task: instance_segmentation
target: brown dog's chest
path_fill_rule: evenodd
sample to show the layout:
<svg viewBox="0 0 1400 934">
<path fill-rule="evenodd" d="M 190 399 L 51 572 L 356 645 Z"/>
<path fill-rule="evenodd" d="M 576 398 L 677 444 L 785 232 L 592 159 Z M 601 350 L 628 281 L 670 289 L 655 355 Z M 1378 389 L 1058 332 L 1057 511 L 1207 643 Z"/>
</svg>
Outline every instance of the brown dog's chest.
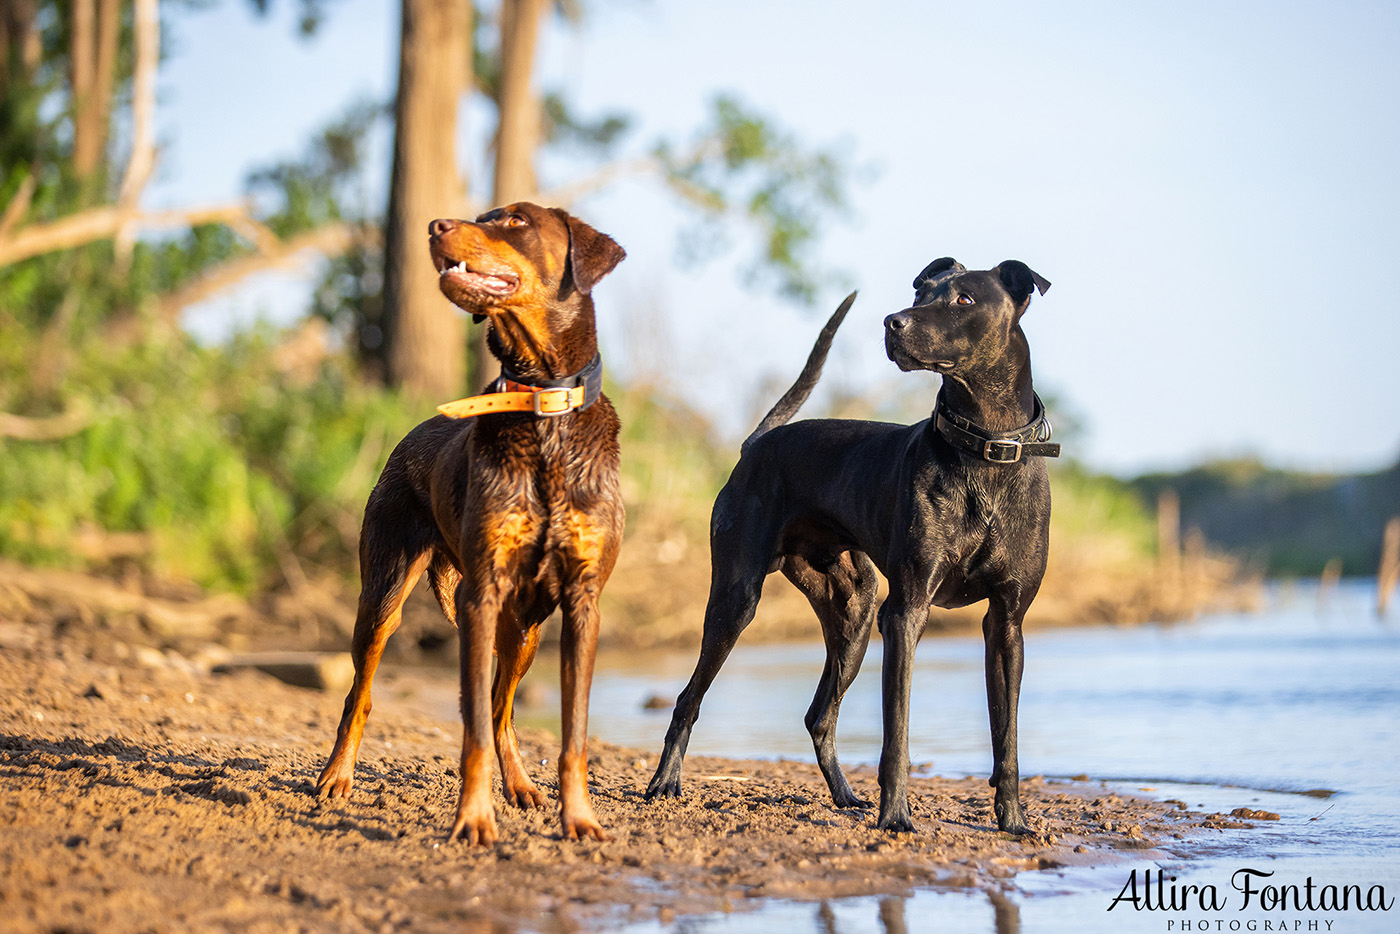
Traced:
<svg viewBox="0 0 1400 934">
<path fill-rule="evenodd" d="M 568 425 L 523 420 L 482 432 L 467 457 L 467 515 L 440 515 L 439 524 L 445 538 L 452 542 L 464 573 L 484 574 L 524 603 L 556 602 L 561 584 L 582 574 L 610 573 L 620 543 L 623 515 L 619 492 L 616 434 L 608 431 L 607 418 L 592 426 L 582 418 Z"/>
</svg>

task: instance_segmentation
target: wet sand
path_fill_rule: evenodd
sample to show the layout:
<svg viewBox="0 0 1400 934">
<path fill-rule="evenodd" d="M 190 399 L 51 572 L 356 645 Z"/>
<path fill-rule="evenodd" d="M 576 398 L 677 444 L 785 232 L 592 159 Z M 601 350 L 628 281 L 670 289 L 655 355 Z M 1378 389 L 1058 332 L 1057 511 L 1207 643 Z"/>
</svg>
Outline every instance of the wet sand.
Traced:
<svg viewBox="0 0 1400 934">
<path fill-rule="evenodd" d="M 0 645 L 0 854 L 0 929 L 18 932 L 281 931 L 480 931 L 610 929 L 619 923 L 761 907 L 765 898 L 809 900 L 910 891 L 921 886 L 960 886 L 994 893 L 1012 888 L 1020 871 L 1148 857 L 1157 846 L 1177 846 L 1201 827 L 1241 826 L 1217 815 L 1194 814 L 1175 804 L 1122 797 L 1092 781 L 1024 780 L 1023 798 L 1035 832 L 1021 839 L 995 831 L 990 790 L 982 779 L 914 778 L 910 788 L 917 833 L 890 835 L 874 830 L 874 810 L 835 810 L 814 763 L 688 758 L 683 799 L 651 804 L 641 798 L 657 753 L 593 742 L 591 770 L 594 806 L 614 839 L 604 843 L 561 840 L 554 795 L 555 738 L 541 731 L 523 731 L 522 749 L 550 803 L 543 810 L 509 809 L 495 791 L 501 842 L 488 850 L 443 842 L 455 809 L 460 728 L 385 697 L 370 720 L 351 799 L 330 804 L 309 794 L 333 738 L 342 696 L 289 686 L 257 672 L 209 675 L 198 660 L 11 627 Z M 851 779 L 859 795 L 879 799 L 873 770 L 855 769 Z"/>
</svg>

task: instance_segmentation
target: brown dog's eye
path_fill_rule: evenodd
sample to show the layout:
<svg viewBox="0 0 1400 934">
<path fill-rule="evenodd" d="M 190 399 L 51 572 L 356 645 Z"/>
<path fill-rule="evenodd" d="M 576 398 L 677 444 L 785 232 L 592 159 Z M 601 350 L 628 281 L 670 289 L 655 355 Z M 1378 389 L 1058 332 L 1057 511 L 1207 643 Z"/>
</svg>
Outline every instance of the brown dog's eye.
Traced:
<svg viewBox="0 0 1400 934">
<path fill-rule="evenodd" d="M 510 227 L 517 227 L 526 226 L 528 222 L 522 215 L 512 214 L 506 217 L 504 221 L 505 226 Z"/>
<path fill-rule="evenodd" d="M 974 303 L 974 299 L 969 295 L 964 293 L 965 294 L 959 294 L 955 302 L 960 305 L 969 305 Z"/>
</svg>

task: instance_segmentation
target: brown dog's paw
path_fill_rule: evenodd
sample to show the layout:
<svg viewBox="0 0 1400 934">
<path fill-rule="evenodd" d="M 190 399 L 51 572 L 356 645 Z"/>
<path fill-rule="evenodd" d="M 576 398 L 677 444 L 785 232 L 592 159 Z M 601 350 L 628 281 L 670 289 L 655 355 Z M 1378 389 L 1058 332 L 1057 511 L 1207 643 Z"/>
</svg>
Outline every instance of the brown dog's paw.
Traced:
<svg viewBox="0 0 1400 934">
<path fill-rule="evenodd" d="M 349 797 L 353 786 L 353 771 L 336 769 L 328 765 L 316 782 L 315 793 L 318 798 L 327 799 L 344 799 Z"/>
<path fill-rule="evenodd" d="M 564 839 L 575 840 L 592 839 L 597 841 L 604 842 L 611 840 L 611 836 L 601 827 L 591 810 L 584 814 L 573 815 L 567 814 L 562 815 L 562 826 Z"/>
<path fill-rule="evenodd" d="M 527 779 L 521 782 L 503 784 L 503 795 L 507 803 L 521 809 L 541 808 L 545 806 L 546 800 L 544 794 L 532 783 Z"/>
<path fill-rule="evenodd" d="M 459 808 L 458 816 L 453 828 L 447 838 L 448 842 L 460 840 L 469 845 L 491 846 L 495 844 L 498 838 L 497 827 L 493 811 L 488 807 L 483 813 L 471 808 Z"/>
</svg>

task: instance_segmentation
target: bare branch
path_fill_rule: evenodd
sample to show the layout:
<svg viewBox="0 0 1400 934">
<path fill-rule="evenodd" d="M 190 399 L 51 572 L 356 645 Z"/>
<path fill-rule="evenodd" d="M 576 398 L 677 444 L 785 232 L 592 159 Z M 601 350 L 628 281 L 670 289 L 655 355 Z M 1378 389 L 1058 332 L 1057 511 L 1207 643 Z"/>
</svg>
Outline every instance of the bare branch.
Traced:
<svg viewBox="0 0 1400 934">
<path fill-rule="evenodd" d="M 13 228 L 28 209 L 37 185 L 37 179 L 31 170 L 21 182 L 15 194 L 0 215 L 0 242 L 3 242 Z"/>
<path fill-rule="evenodd" d="M 539 199 L 542 204 L 566 207 L 589 194 L 607 187 L 622 178 L 637 176 L 660 175 L 664 169 L 664 163 L 655 155 L 607 164 L 589 175 L 563 186 L 540 194 Z"/>
<path fill-rule="evenodd" d="M 236 232 L 249 241 L 260 254 L 269 255 L 283 248 L 283 242 L 274 231 L 258 220 L 250 216 L 246 216 L 240 219 L 230 221 L 229 226 Z"/>
<path fill-rule="evenodd" d="M 119 191 L 118 202 L 128 207 L 134 206 L 151 175 L 155 159 L 155 135 L 154 126 L 156 83 L 155 79 L 159 61 L 159 24 L 157 0 L 135 0 L 136 60 L 133 77 L 132 122 L 133 134 L 132 152 Z"/>
<path fill-rule="evenodd" d="M 28 441 L 50 441 L 68 437 L 81 431 L 90 424 L 91 415 L 86 406 L 76 405 L 68 411 L 60 415 L 46 418 L 33 418 L 0 412 L 0 438 Z"/>
<path fill-rule="evenodd" d="M 55 221 L 23 227 L 12 237 L 0 238 L 0 267 L 50 252 L 74 247 L 115 236 L 125 223 L 139 229 L 194 226 L 217 223 L 237 225 L 249 218 L 248 207 L 241 203 L 225 204 L 150 213 L 127 212 L 116 206 L 106 206 L 82 211 Z"/>
<path fill-rule="evenodd" d="M 349 224 L 336 224 L 313 229 L 257 254 L 241 257 L 222 264 L 186 286 L 160 298 L 158 318 L 173 325 L 185 308 L 214 296 L 253 275 L 277 268 L 293 266 L 306 260 L 305 253 L 313 251 L 325 256 L 333 256 L 343 252 L 353 244 L 360 232 Z"/>
<path fill-rule="evenodd" d="M 118 205 L 126 212 L 133 212 L 154 169 L 155 159 L 155 134 L 156 74 L 159 63 L 159 23 L 158 0 L 135 0 L 135 61 L 132 90 L 132 150 L 118 196 Z M 135 241 L 137 226 L 125 220 L 116 231 L 115 244 L 117 261 L 123 268 L 128 264 Z"/>
</svg>

